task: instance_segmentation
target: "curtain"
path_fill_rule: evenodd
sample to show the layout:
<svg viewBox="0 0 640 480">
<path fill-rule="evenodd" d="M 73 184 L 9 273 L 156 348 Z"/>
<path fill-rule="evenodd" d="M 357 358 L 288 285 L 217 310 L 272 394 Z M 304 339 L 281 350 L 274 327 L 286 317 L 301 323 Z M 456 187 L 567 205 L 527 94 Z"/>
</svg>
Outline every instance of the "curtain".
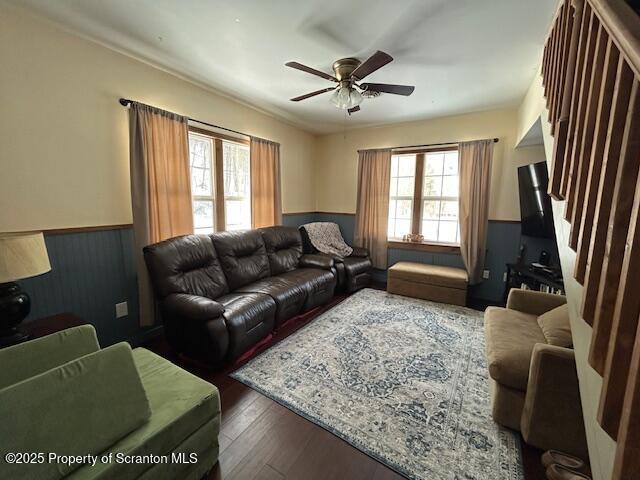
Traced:
<svg viewBox="0 0 640 480">
<path fill-rule="evenodd" d="M 459 145 L 459 156 L 460 186 L 459 193 L 460 239 L 462 257 L 469 275 L 469 281 L 471 285 L 481 283 L 486 251 L 486 240 L 488 228 L 489 197 L 492 157 L 494 140 L 481 140 L 472 142 L 464 142 Z"/>
<path fill-rule="evenodd" d="M 132 102 L 129 111 L 130 149 L 130 167 L 133 225 L 134 230 L 136 263 L 138 278 L 140 317 L 140 325 L 153 325 L 155 318 L 155 312 L 153 294 L 142 252 L 144 246 L 180 235 L 193 233 L 193 225 L 190 177 L 188 131 L 187 118 L 146 105 Z"/>
<path fill-rule="evenodd" d="M 355 244 L 369 249 L 374 268 L 385 269 L 387 266 L 387 235 L 389 200 L 391 150 L 371 150 L 359 152 L 356 221 L 354 240 Z"/>
<path fill-rule="evenodd" d="M 282 219 L 280 175 L 280 144 L 255 137 L 251 137 L 250 146 L 251 184 L 251 211 L 253 228 L 257 228 L 282 224 Z"/>
</svg>

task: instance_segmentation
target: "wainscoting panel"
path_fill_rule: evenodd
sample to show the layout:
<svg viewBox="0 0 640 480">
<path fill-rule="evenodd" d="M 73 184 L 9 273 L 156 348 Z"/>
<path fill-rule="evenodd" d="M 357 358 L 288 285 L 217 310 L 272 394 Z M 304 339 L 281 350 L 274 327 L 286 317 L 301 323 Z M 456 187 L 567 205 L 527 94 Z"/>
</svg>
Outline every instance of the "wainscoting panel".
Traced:
<svg viewBox="0 0 640 480">
<path fill-rule="evenodd" d="M 520 222 L 490 221 L 489 225 L 487 243 L 487 254 L 485 268 L 490 271 L 490 277 L 477 286 L 471 287 L 470 292 L 472 297 L 494 303 L 502 301 L 504 292 L 504 275 L 506 271 L 506 263 L 514 262 L 518 254 L 521 243 L 526 245 L 525 261 L 530 263 L 537 261 L 542 250 L 549 252 L 552 264 L 559 265 L 557 245 L 554 240 L 522 236 Z M 311 212 L 302 214 L 290 214 L 284 215 L 283 224 L 291 226 L 297 226 L 313 221 L 321 221 L 334 222 L 338 224 L 347 243 L 352 243 L 355 225 L 355 215 L 342 213 Z M 423 263 L 465 268 L 460 254 L 437 253 L 390 248 L 388 252 L 388 262 L 390 266 L 399 261 L 411 261 Z M 377 281 L 386 282 L 386 271 L 378 270 L 374 272 L 374 277 Z"/>
<path fill-rule="evenodd" d="M 137 285 L 133 257 L 133 233 L 131 228 L 68 233 L 44 234 L 52 268 L 51 272 L 19 282 L 32 299 L 32 310 L 26 321 L 63 312 L 72 312 L 95 326 L 100 342 L 103 346 L 126 340 L 136 343 L 143 337 L 153 331 L 154 327 L 142 329 L 138 324 L 138 308 Z M 128 302 L 128 316 L 115 319 L 115 303 Z"/>
</svg>

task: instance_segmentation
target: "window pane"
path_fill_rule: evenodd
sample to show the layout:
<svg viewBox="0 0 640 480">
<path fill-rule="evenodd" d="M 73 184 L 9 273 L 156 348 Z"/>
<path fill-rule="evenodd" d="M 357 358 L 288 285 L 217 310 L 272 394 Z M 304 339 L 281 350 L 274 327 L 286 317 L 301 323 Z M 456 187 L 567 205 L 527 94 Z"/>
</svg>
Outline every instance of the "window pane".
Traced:
<svg viewBox="0 0 640 480">
<path fill-rule="evenodd" d="M 225 221 L 227 230 L 251 229 L 250 178 L 250 165 L 249 148 L 245 145 L 239 144 L 232 142 L 223 141 L 223 163 L 224 185 L 225 207 Z"/>
<path fill-rule="evenodd" d="M 440 207 L 441 201 L 424 201 L 423 208 L 423 219 L 428 220 L 432 219 L 434 220 L 438 220 L 440 213 Z"/>
<path fill-rule="evenodd" d="M 443 171 L 443 165 L 444 153 L 427 153 L 425 160 L 425 175 L 442 175 Z"/>
<path fill-rule="evenodd" d="M 422 222 L 422 234 L 425 240 L 434 241 L 438 241 L 438 221 L 427 220 Z"/>
<path fill-rule="evenodd" d="M 411 233 L 410 230 L 410 220 L 398 219 L 395 223 L 395 238 L 401 238 L 405 235 Z"/>
<path fill-rule="evenodd" d="M 213 142 L 211 138 L 201 135 L 190 133 L 189 138 L 190 161 L 191 173 L 191 186 L 193 195 L 211 196 L 213 194 L 212 175 Z"/>
<path fill-rule="evenodd" d="M 442 177 L 438 176 L 425 176 L 423 183 L 423 195 L 431 197 L 437 197 L 441 196 Z"/>
<path fill-rule="evenodd" d="M 457 222 L 458 218 L 458 201 L 443 201 L 440 216 L 441 220 L 451 220 Z"/>
<path fill-rule="evenodd" d="M 225 217 L 227 230 L 245 230 L 251 228 L 250 202 L 248 198 L 241 200 L 225 200 Z"/>
<path fill-rule="evenodd" d="M 392 156 L 391 163 L 391 168 L 390 173 L 391 177 L 397 177 L 398 175 L 398 157 L 396 156 Z"/>
<path fill-rule="evenodd" d="M 439 231 L 438 240 L 441 242 L 452 243 L 456 243 L 457 231 L 458 226 L 457 222 L 447 221 L 441 221 L 439 227 Z"/>
<path fill-rule="evenodd" d="M 458 153 L 459 152 L 455 151 L 445 153 L 444 166 L 444 175 L 459 175 L 458 164 Z"/>
<path fill-rule="evenodd" d="M 397 219 L 411 219 L 412 215 L 412 200 L 397 200 L 397 206 L 396 215 L 395 215 Z"/>
<path fill-rule="evenodd" d="M 390 197 L 394 197 L 398 195 L 397 190 L 398 192 L 398 178 L 396 177 L 391 177 L 390 182 Z"/>
<path fill-rule="evenodd" d="M 458 197 L 459 189 L 459 176 L 444 176 L 443 179 L 442 196 L 449 197 Z"/>
<path fill-rule="evenodd" d="M 223 154 L 224 164 L 223 168 L 224 174 L 224 187 L 225 197 L 232 196 L 249 196 L 250 188 L 250 173 L 249 150 L 247 146 L 225 141 L 223 144 Z"/>
<path fill-rule="evenodd" d="M 388 223 L 388 238 L 395 238 L 395 227 L 396 221 L 395 223 L 395 218 L 389 218 Z"/>
<path fill-rule="evenodd" d="M 414 196 L 414 177 L 399 177 L 398 179 L 397 196 Z"/>
<path fill-rule="evenodd" d="M 415 175 L 415 155 L 404 155 L 402 156 L 398 156 L 399 167 L 398 172 L 398 176 L 402 176 L 411 177 Z"/>
<path fill-rule="evenodd" d="M 214 210 L 213 201 L 209 200 L 193 200 L 193 209 L 194 231 L 197 233 L 213 233 L 214 229 Z"/>
<path fill-rule="evenodd" d="M 396 200 L 391 199 L 389 203 L 389 218 L 395 218 L 396 216 Z"/>
</svg>

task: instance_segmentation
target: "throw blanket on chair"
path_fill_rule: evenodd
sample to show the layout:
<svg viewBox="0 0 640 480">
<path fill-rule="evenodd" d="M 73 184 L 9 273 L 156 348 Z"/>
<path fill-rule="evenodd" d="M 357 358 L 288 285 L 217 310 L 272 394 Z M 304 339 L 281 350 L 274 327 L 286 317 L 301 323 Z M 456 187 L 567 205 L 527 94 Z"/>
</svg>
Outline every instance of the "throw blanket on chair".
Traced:
<svg viewBox="0 0 640 480">
<path fill-rule="evenodd" d="M 346 257 L 352 254 L 353 249 L 345 243 L 337 224 L 332 222 L 314 222 L 303 225 L 313 246 L 320 252 L 341 257 Z"/>
</svg>

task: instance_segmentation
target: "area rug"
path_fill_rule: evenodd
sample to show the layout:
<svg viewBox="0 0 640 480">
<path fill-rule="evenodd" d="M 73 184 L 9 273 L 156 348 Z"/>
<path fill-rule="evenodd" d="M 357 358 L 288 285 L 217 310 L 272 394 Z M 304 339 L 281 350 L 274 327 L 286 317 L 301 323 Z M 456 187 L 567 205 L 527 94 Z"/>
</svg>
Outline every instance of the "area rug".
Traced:
<svg viewBox="0 0 640 480">
<path fill-rule="evenodd" d="M 408 298 L 366 288 L 350 297 L 280 343 L 273 346 L 235 372 L 231 376 L 324 428 L 408 478 L 436 480 L 523 480 L 523 474 L 519 439 L 514 432 L 500 427 L 491 419 L 489 385 L 485 359 L 482 313 L 465 308 Z"/>
</svg>

